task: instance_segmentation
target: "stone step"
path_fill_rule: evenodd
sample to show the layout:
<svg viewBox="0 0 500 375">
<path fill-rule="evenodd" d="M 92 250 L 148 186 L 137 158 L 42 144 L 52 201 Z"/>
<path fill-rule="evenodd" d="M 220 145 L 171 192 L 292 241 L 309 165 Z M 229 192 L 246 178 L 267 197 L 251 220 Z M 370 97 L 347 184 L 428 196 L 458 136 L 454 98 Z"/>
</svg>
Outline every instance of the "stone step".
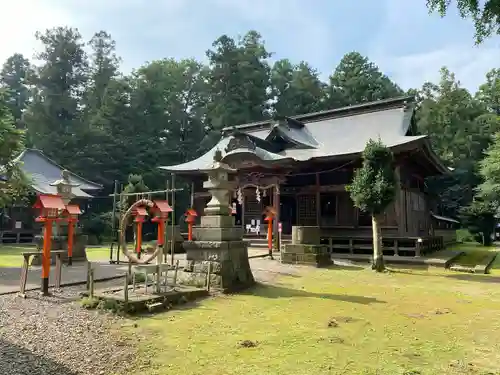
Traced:
<svg viewBox="0 0 500 375">
<path fill-rule="evenodd" d="M 147 307 L 148 311 L 152 313 L 155 312 L 159 311 L 164 310 L 166 306 L 165 305 L 163 302 L 156 302 L 154 303 L 148 304 Z"/>
</svg>

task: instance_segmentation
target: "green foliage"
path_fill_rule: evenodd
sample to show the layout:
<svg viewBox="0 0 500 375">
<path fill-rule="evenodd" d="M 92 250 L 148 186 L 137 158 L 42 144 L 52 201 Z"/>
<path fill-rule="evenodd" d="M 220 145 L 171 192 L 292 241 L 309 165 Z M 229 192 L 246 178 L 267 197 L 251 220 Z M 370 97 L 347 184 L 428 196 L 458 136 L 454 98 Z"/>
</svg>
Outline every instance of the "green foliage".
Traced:
<svg viewBox="0 0 500 375">
<path fill-rule="evenodd" d="M 86 309 L 95 309 L 98 307 L 99 303 L 100 302 L 98 298 L 85 297 L 81 299 L 80 302 L 81 307 L 82 307 Z"/>
<path fill-rule="evenodd" d="M 454 74 L 445 68 L 441 68 L 441 78 L 438 84 L 425 83 L 419 93 L 420 100 L 416 116 L 418 133 L 430 135 L 433 148 L 443 161 L 454 170 L 450 175 L 430 177 L 426 180 L 427 193 L 434 197 L 436 204 L 435 211 L 447 216 L 456 217 L 460 208 L 469 204 L 472 200 L 475 188 L 480 182 L 477 173 L 477 163 L 483 156 L 483 151 L 492 142 L 492 134 L 500 129 L 500 122 L 498 116 L 488 110 L 489 97 L 494 97 L 493 93 L 473 96 L 464 88 L 460 86 Z"/>
<path fill-rule="evenodd" d="M 0 208 L 6 207 L 14 202 L 19 200 L 26 196 L 28 192 L 28 181 L 21 171 L 18 164 L 14 159 L 23 150 L 23 141 L 24 133 L 22 130 L 16 129 L 13 118 L 6 104 L 4 92 L 0 91 Z"/>
<path fill-rule="evenodd" d="M 496 133 L 493 144 L 487 149 L 485 158 L 479 163 L 479 173 L 483 181 L 478 187 L 478 195 L 484 199 L 500 203 L 500 133 Z"/>
<path fill-rule="evenodd" d="M 102 213 L 90 213 L 86 213 L 82 216 L 80 220 L 80 224 L 82 228 L 82 233 L 93 236 L 97 239 L 98 243 L 102 243 L 103 237 L 106 236 L 111 236 L 111 217 L 112 213 L 108 212 Z"/>
<path fill-rule="evenodd" d="M 462 223 L 474 237 L 475 240 L 485 246 L 491 245 L 492 241 L 492 235 L 494 232 L 496 221 L 495 215 L 497 211 L 496 205 L 490 202 L 485 201 L 475 200 L 468 206 L 461 209 L 461 219 Z"/>
<path fill-rule="evenodd" d="M 469 18 L 473 20 L 475 28 L 475 37 L 478 44 L 484 41 L 484 39 L 496 34 L 500 34 L 500 3 L 496 0 L 487 0 L 483 1 L 473 0 L 456 0 L 457 8 L 462 18 Z M 449 0 L 427 0 L 427 6 L 431 12 L 437 11 L 443 17 L 449 9 L 451 1 Z"/>
<path fill-rule="evenodd" d="M 274 105 L 274 115 L 279 116 L 290 116 L 318 111 L 326 108 L 324 101 L 326 92 L 324 83 L 320 80 L 318 72 L 305 62 L 295 65 L 291 63 L 288 59 L 283 59 L 275 62 L 271 71 L 271 84 L 272 96 L 277 99 Z"/>
<path fill-rule="evenodd" d="M 369 140 L 362 155 L 363 161 L 362 167 L 356 170 L 351 184 L 346 187 L 356 207 L 375 216 L 383 213 L 386 208 L 394 199 L 397 185 L 393 162 L 393 153 L 380 141 Z"/>
<path fill-rule="evenodd" d="M 334 72 L 330 77 L 330 84 L 327 89 L 328 93 L 327 103 L 329 108 L 339 107 L 357 104 L 384 99 L 396 97 L 403 95 L 402 89 L 390 80 L 387 76 L 382 73 L 376 65 L 357 52 L 351 52 L 344 55 Z"/>
</svg>

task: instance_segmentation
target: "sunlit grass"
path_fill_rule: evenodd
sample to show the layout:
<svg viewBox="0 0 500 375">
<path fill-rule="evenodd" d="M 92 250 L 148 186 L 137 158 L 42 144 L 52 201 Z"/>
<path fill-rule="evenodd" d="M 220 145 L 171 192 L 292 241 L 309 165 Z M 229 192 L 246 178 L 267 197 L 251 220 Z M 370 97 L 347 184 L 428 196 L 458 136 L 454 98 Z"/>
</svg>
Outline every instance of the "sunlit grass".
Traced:
<svg viewBox="0 0 500 375">
<path fill-rule="evenodd" d="M 495 252 L 497 252 L 500 248 L 496 246 L 491 246 L 487 247 L 483 246 L 478 243 L 465 243 L 452 246 L 450 249 L 455 250 L 460 250 L 465 252 L 465 254 L 459 257 L 454 263 L 459 264 L 465 266 L 474 266 L 481 263 Z M 500 268 L 500 264 L 497 259 L 493 265 L 491 269 Z"/>
<path fill-rule="evenodd" d="M 25 246 L 17 246 L 2 244 L 0 247 L 0 267 L 21 267 L 23 263 L 23 259 L 22 254 L 24 252 L 28 252 L 36 250 L 32 245 L 31 247 Z"/>
<path fill-rule="evenodd" d="M 137 329 L 128 324 L 125 332 L 137 340 L 142 355 L 151 359 L 151 365 L 137 370 L 136 374 L 160 375 L 169 374 L 218 374 L 353 374 L 478 374 L 495 373 L 500 370 L 500 289 L 494 276 L 461 274 L 440 270 L 399 270 L 385 274 L 375 274 L 368 270 L 311 270 L 302 270 L 300 277 L 283 276 L 273 285 L 263 285 L 243 294 L 224 296 L 202 301 L 191 309 L 173 311 L 139 320 Z M 242 340 L 249 340 L 256 343 L 256 348 L 243 348 L 238 345 Z M 336 320 L 338 327 L 328 327 L 328 321 Z"/>
</svg>

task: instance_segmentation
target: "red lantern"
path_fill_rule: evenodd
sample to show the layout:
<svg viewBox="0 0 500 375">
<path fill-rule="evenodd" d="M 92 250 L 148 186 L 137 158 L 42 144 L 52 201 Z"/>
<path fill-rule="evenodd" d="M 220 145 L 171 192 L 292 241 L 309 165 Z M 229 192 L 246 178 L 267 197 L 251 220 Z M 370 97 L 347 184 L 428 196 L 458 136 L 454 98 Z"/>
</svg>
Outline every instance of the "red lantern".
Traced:
<svg viewBox="0 0 500 375">
<path fill-rule="evenodd" d="M 161 246 L 164 244 L 165 234 L 165 226 L 168 219 L 168 214 L 173 211 L 173 210 L 166 200 L 155 200 L 152 210 L 155 216 L 152 221 L 158 223 L 158 228 L 157 245 Z"/>
<path fill-rule="evenodd" d="M 193 209 L 188 209 L 185 214 L 186 215 L 186 219 L 185 220 L 188 224 L 188 241 L 192 241 L 193 239 L 192 240 L 193 234 L 192 236 L 193 226 L 194 224 L 197 216 L 198 216 L 195 210 Z"/>
<path fill-rule="evenodd" d="M 74 226 L 78 221 L 78 215 L 82 214 L 78 205 L 73 204 L 71 205 L 67 205 L 64 213 L 67 218 L 68 226 L 68 265 L 72 265 L 73 239 L 74 241 Z"/>
<path fill-rule="evenodd" d="M 264 220 L 268 223 L 268 231 L 267 235 L 268 243 L 268 247 L 270 256 L 272 256 L 272 232 L 273 220 L 276 215 L 276 212 L 274 208 L 269 206 L 265 208 L 267 209 L 263 212 L 266 216 Z"/>
<path fill-rule="evenodd" d="M 51 242 L 53 222 L 58 220 L 60 214 L 65 210 L 65 206 L 60 196 L 49 194 L 39 194 L 33 208 L 40 209 L 40 215 L 34 220 L 44 223 L 44 231 L 43 244 L 42 263 L 41 290 L 43 295 L 48 295 L 49 280 L 51 257 L 50 253 L 51 251 Z"/>
<path fill-rule="evenodd" d="M 138 207 L 134 209 L 133 213 L 132 213 L 135 218 L 134 221 L 136 224 L 136 251 L 138 255 L 139 256 L 140 256 L 142 245 L 142 226 L 146 216 L 148 216 L 148 214 L 145 208 L 143 207 Z"/>
</svg>

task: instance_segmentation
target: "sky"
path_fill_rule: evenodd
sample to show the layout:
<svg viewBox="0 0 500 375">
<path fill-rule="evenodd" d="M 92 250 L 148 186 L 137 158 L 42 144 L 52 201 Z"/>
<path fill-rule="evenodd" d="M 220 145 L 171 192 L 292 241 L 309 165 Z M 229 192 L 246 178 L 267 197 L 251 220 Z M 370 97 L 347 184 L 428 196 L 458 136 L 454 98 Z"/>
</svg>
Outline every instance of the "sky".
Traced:
<svg viewBox="0 0 500 375">
<path fill-rule="evenodd" d="M 87 41 L 96 31 L 105 30 L 117 41 L 117 54 L 122 57 L 122 70 L 127 73 L 148 61 L 169 57 L 206 59 L 205 54 L 215 39 L 224 34 L 235 37 L 254 29 L 261 33 L 269 51 L 274 53 L 273 59 L 288 58 L 293 62 L 307 61 L 320 72 L 323 80 L 329 76 L 345 53 L 357 51 L 368 57 L 386 74 L 403 88 L 419 88 L 425 81 L 438 81 L 441 66 L 447 66 L 466 88 L 474 92 L 483 81 L 487 71 L 498 66 L 500 59 L 500 38 L 495 37 L 478 46 L 474 46 L 474 30 L 470 21 L 461 19 L 454 10 L 443 19 L 436 14 L 429 15 L 425 5 L 427 0 L 179 0 L 6 0 L 2 5 L 0 28 L 0 62 L 18 51 L 31 59 L 40 47 L 34 35 L 36 31 L 58 26 L 76 27 Z"/>
</svg>

